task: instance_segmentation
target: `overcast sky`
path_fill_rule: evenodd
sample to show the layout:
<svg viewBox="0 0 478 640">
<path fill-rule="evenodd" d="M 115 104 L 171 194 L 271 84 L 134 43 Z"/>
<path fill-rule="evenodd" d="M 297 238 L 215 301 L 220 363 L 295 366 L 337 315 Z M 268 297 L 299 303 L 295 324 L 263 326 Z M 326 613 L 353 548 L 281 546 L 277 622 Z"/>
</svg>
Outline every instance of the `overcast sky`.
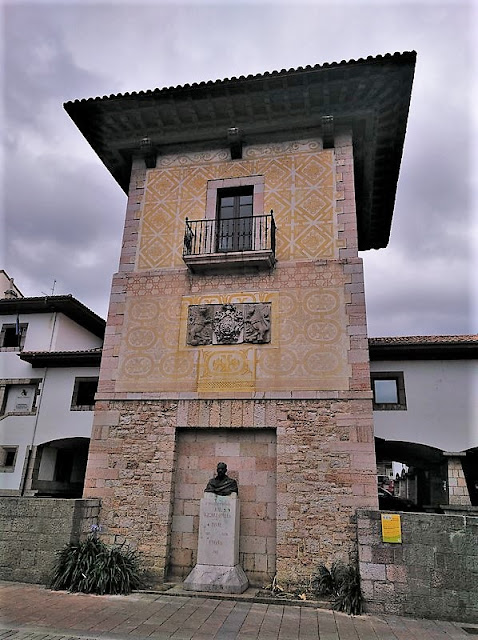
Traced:
<svg viewBox="0 0 478 640">
<path fill-rule="evenodd" d="M 478 245 L 477 184 L 478 100 L 472 89 L 477 77 L 476 18 L 472 2 L 359 2 L 216 2 L 83 2 L 3 2 L 2 101 L 3 188 L 0 263 L 27 297 L 47 293 L 64 294 L 70 293 L 106 318 L 111 278 L 118 265 L 126 197 L 62 108 L 64 101 L 182 84 L 416 49 L 418 57 L 390 243 L 386 249 L 363 253 L 370 336 L 473 333 L 477 331 L 476 276 L 478 265 L 473 249 Z"/>
</svg>

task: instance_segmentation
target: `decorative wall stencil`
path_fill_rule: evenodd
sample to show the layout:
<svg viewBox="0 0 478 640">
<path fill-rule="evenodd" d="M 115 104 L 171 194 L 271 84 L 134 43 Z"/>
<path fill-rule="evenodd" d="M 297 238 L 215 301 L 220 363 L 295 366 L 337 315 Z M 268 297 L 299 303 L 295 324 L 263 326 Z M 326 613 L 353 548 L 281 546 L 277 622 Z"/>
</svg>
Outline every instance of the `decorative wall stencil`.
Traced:
<svg viewBox="0 0 478 640">
<path fill-rule="evenodd" d="M 155 341 L 156 337 L 154 333 L 151 329 L 144 328 L 139 328 L 130 332 L 127 337 L 128 343 L 132 348 L 141 347 L 149 347 L 153 345 Z"/>
<path fill-rule="evenodd" d="M 277 227 L 276 256 L 278 260 L 310 259 L 319 258 L 334 259 L 338 257 L 338 243 L 334 212 L 334 150 L 323 150 L 320 141 L 311 139 L 301 141 L 244 147 L 243 161 L 230 161 L 230 151 L 223 149 L 183 155 L 168 155 L 157 158 L 157 169 L 148 171 L 141 220 L 140 239 L 136 266 L 139 271 L 167 267 L 183 267 L 182 253 L 185 219 L 197 220 L 206 219 L 206 197 L 208 181 L 262 175 L 264 179 L 264 215 L 273 209 Z"/>
<path fill-rule="evenodd" d="M 165 393 L 227 393 L 347 389 L 351 370 L 348 360 L 349 339 L 346 327 L 344 284 L 349 277 L 341 263 L 331 261 L 327 268 L 311 263 L 281 265 L 272 273 L 236 280 L 237 291 L 231 291 L 230 276 L 216 277 L 201 283 L 202 290 L 193 294 L 185 273 L 176 271 L 134 275 L 129 280 L 123 323 L 123 338 L 118 348 L 119 368 L 115 391 Z M 238 339 L 237 332 L 241 317 L 235 315 L 239 310 L 242 315 L 242 326 Z M 215 335 L 215 326 L 218 330 L 219 340 Z"/>
<path fill-rule="evenodd" d="M 206 348 L 201 351 L 198 372 L 198 392 L 223 391 L 246 391 L 254 389 L 255 377 L 255 351 L 253 347 L 230 346 L 219 349 Z"/>
<path fill-rule="evenodd" d="M 193 346 L 216 344 L 265 343 L 270 343 L 271 313 L 271 303 L 256 303 L 238 304 L 226 303 L 221 305 L 214 304 L 192 305 L 188 308 L 187 344 Z"/>
</svg>

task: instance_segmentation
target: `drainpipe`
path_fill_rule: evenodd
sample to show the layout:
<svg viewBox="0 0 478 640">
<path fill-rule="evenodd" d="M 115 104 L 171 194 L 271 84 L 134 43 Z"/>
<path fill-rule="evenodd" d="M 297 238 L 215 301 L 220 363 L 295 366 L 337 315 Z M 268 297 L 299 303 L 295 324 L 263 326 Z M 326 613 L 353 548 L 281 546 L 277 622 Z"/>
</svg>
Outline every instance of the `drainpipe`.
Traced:
<svg viewBox="0 0 478 640">
<path fill-rule="evenodd" d="M 21 486 L 20 495 L 23 496 L 25 492 L 28 479 L 30 463 L 39 420 L 41 406 L 47 375 L 48 367 L 45 367 L 44 374 L 42 382 L 41 391 L 38 398 L 38 403 L 36 409 L 35 419 L 32 437 L 28 452 L 26 464 Z M 57 312 L 55 311 L 53 315 L 53 323 L 48 351 L 51 352 L 52 348 L 57 318 Z"/>
</svg>

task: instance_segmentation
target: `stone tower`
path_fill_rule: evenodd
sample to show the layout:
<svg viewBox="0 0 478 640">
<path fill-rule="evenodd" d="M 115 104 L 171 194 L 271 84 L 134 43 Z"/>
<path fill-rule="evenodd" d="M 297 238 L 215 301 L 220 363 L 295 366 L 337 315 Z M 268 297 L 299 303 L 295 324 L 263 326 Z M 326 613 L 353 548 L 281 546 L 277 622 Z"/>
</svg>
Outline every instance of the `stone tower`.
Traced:
<svg viewBox="0 0 478 640">
<path fill-rule="evenodd" d="M 377 507 L 377 493 L 363 273 L 358 251 L 387 245 L 406 126 L 415 59 L 414 52 L 213 82 L 66 103 L 66 110 L 129 197 L 119 271 L 114 275 L 84 496 L 102 498 L 102 525 L 110 541 L 129 541 L 141 551 L 155 580 L 187 575 L 196 562 L 199 499 L 219 460 L 227 462 L 229 474 L 238 481 L 241 504 L 240 559 L 251 584 L 261 585 L 277 573 L 279 581 L 293 583 L 312 572 L 318 563 L 346 557 L 354 551 L 356 507 Z"/>
</svg>

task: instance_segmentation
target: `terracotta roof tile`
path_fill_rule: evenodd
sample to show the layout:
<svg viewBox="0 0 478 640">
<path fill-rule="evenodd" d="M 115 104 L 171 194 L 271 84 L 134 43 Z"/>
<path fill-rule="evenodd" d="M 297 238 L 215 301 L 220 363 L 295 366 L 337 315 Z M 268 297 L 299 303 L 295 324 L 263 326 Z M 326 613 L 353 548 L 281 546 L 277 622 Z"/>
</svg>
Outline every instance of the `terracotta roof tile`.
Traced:
<svg viewBox="0 0 478 640">
<path fill-rule="evenodd" d="M 439 335 L 417 336 L 378 337 L 374 338 L 369 338 L 369 346 L 394 345 L 404 345 L 451 344 L 459 344 L 478 343 L 478 334 L 473 334 L 469 335 Z"/>
<path fill-rule="evenodd" d="M 259 80 L 270 77 L 278 77 L 321 69 L 333 68 L 343 66 L 357 65 L 374 62 L 378 63 L 382 61 L 387 61 L 396 58 L 403 58 L 404 56 L 415 57 L 416 51 L 388 53 L 383 55 L 369 56 L 366 58 L 343 60 L 339 62 L 327 62 L 320 64 L 301 66 L 294 68 L 269 71 L 256 74 L 242 75 L 235 77 L 197 82 L 188 84 L 157 88 L 149 90 L 134 91 L 87 98 L 66 102 L 65 105 L 99 101 L 120 98 L 131 97 L 131 98 L 155 95 L 168 92 L 175 92 L 202 87 L 224 85 L 230 83 L 241 82 L 247 80 Z"/>
</svg>

